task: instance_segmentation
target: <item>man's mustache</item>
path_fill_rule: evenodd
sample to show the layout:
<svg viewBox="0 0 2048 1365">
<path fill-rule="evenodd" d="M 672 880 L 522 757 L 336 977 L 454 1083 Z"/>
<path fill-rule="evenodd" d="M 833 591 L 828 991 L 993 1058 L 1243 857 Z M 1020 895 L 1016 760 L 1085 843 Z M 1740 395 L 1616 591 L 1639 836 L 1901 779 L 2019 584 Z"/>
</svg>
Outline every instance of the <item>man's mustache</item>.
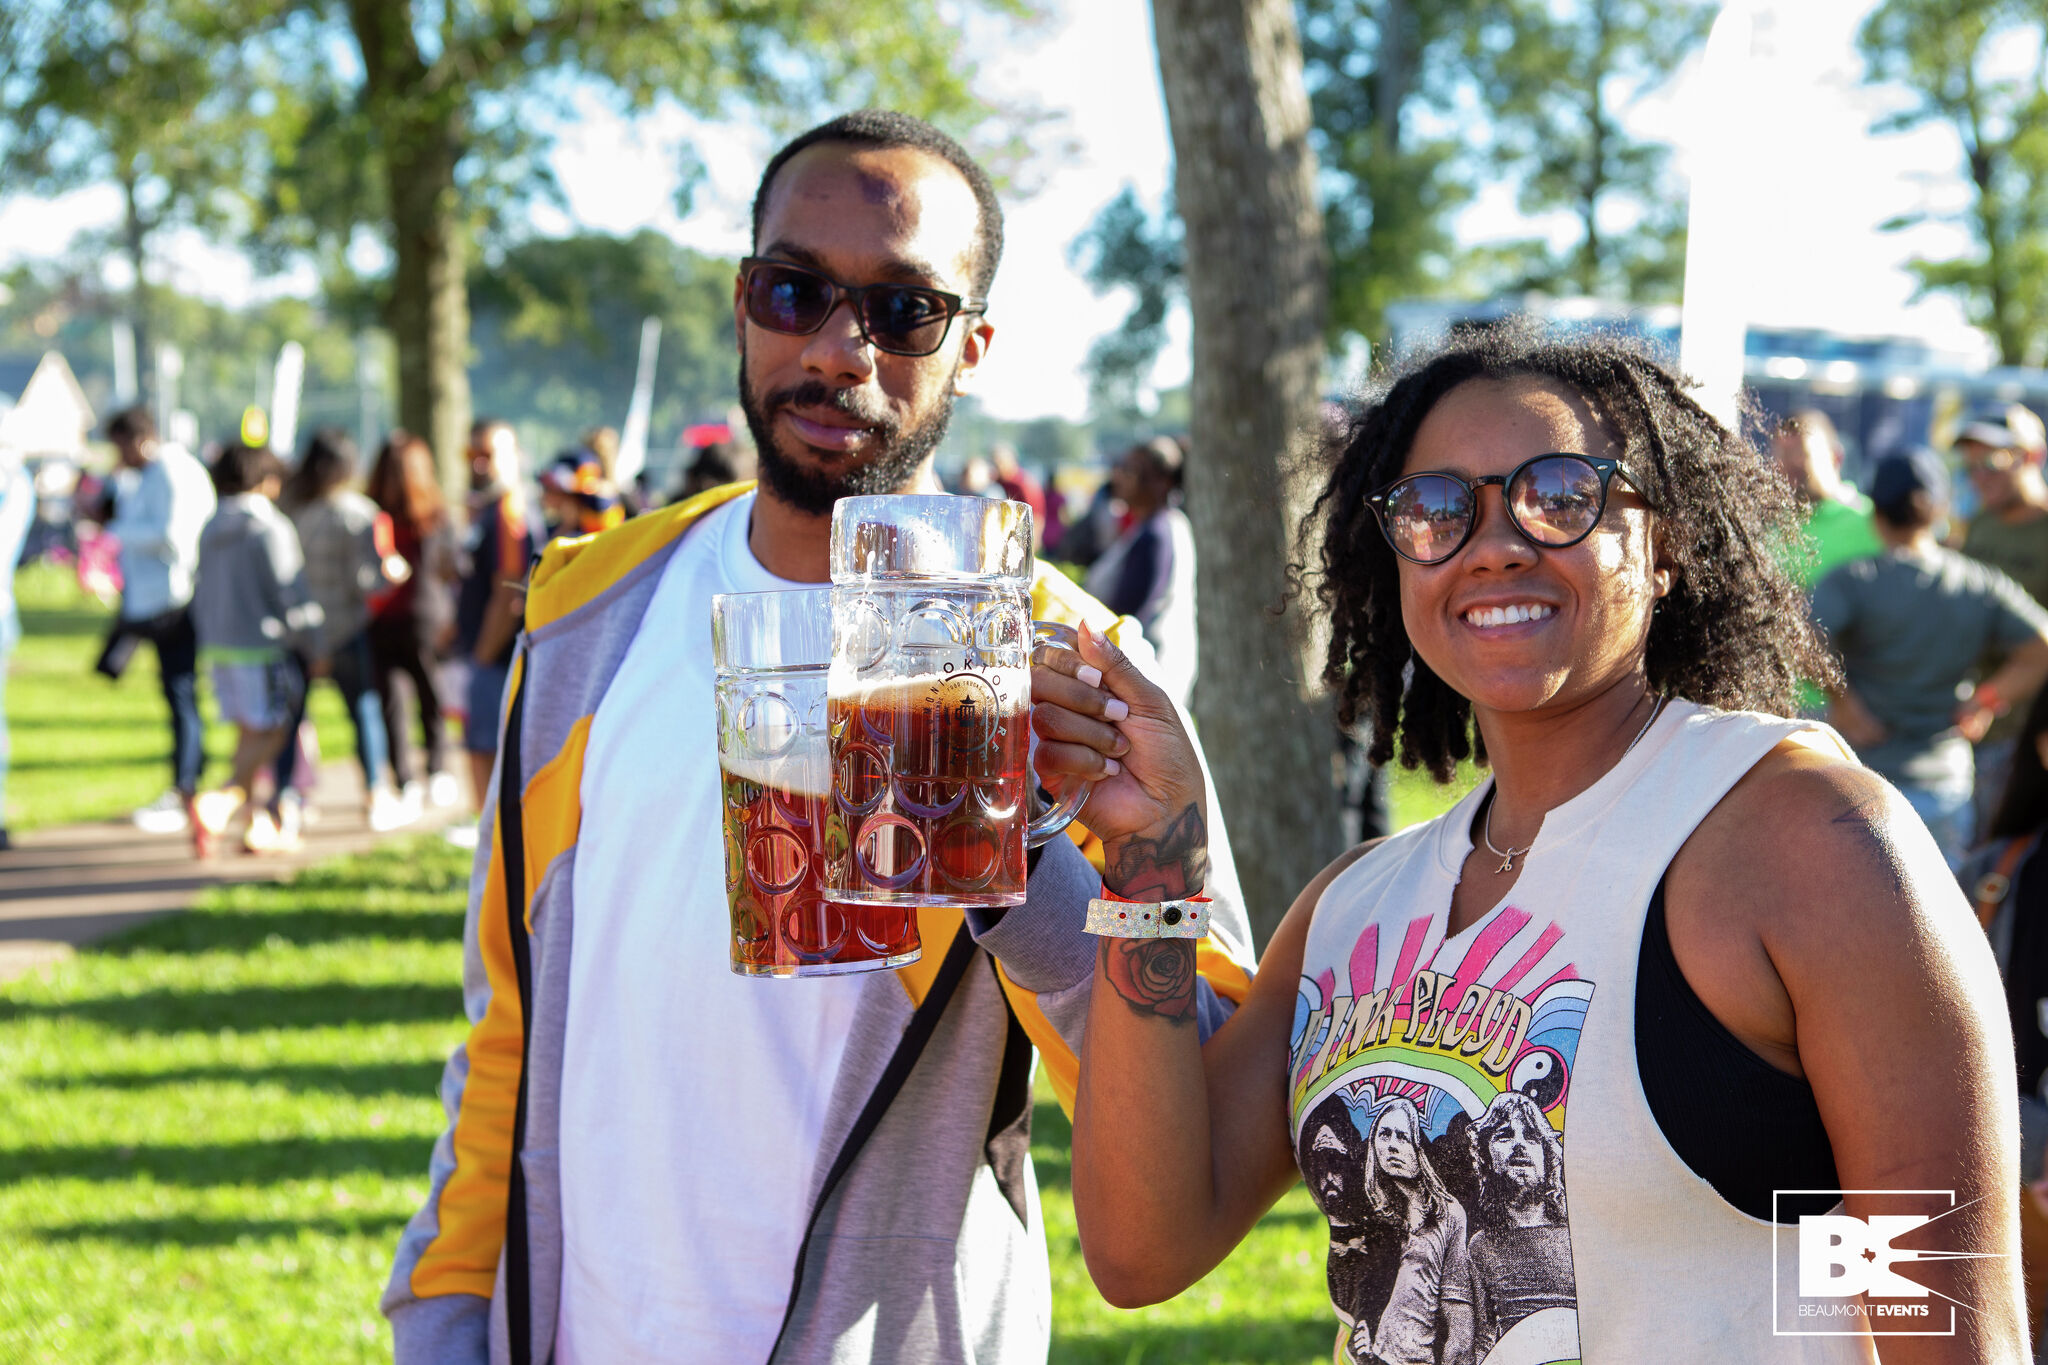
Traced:
<svg viewBox="0 0 2048 1365">
<path fill-rule="evenodd" d="M 814 378 L 797 385 L 772 392 L 766 402 L 766 410 L 771 413 L 785 407 L 831 409 L 863 425 L 893 432 L 895 424 L 891 415 L 884 406 L 864 398 L 860 390 L 848 388 L 834 388 Z"/>
</svg>

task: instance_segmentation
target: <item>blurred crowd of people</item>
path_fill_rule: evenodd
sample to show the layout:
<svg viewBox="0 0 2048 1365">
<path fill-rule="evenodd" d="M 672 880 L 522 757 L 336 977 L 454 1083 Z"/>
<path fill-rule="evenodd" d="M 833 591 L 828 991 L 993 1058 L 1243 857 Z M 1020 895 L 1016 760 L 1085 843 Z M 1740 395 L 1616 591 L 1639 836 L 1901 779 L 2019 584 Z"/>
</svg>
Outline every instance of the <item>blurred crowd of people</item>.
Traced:
<svg viewBox="0 0 2048 1365">
<path fill-rule="evenodd" d="M 1988 830 L 2012 766 L 2024 718 L 2048 671 L 2048 487 L 2042 472 L 2048 441 L 2041 419 L 2020 404 L 1970 414 L 1957 430 L 1949 460 L 1924 445 L 1886 453 L 1871 464 L 1864 490 L 1842 478 L 1843 442 L 1826 415 L 1814 409 L 1794 414 L 1775 436 L 1772 454 L 1807 508 L 1808 547 L 1800 566 L 1817 621 L 1842 659 L 1845 682 L 1824 695 L 1808 692 L 1808 707 L 1830 721 L 1864 760 L 1906 795 L 1954 868 Z M 1959 474 L 1967 478 L 1977 510 L 1965 520 L 1952 517 L 1952 484 Z"/>
<path fill-rule="evenodd" d="M 526 566 L 550 538 L 604 532 L 642 511 L 754 475 L 753 451 L 729 440 L 692 451 L 666 495 L 615 479 L 617 433 L 601 427 L 539 469 L 530 469 L 511 424 L 483 419 L 471 429 L 467 503 L 449 506 L 426 441 L 394 430 L 365 468 L 346 433 L 318 430 L 289 467 L 256 430 L 222 446 L 209 463 L 158 437 L 147 409 L 129 408 L 106 425 L 120 464 L 91 513 L 118 545 L 122 606 L 98 667 L 117 678 L 141 644 L 155 648 L 172 737 L 170 789 L 134 817 L 145 831 L 189 831 L 202 854 L 232 830 L 253 852 L 296 848 L 319 752 L 305 717 L 308 690 L 323 678 L 336 686 L 353 726 L 369 824 L 386 831 L 463 800 L 448 722 L 459 720 L 471 800 L 487 785 Z M 1844 660 L 1846 685 L 1805 699 L 1912 801 L 1954 867 L 1992 831 L 2016 754 L 2037 744 L 2025 720 L 2048 672 L 2048 429 L 2028 408 L 2013 404 L 1973 414 L 1959 427 L 1948 459 L 1923 446 L 1868 461 L 1864 489 L 1843 477 L 1844 443 L 1824 412 L 1798 411 L 1775 434 L 1771 453 L 1807 508 L 1808 545 L 1794 558 L 1819 622 Z M 1078 572 L 1092 596 L 1140 623 L 1175 701 L 1187 705 L 1197 671 L 1194 535 L 1180 502 L 1186 442 L 1162 435 L 1127 447 L 1085 498 L 1072 474 L 1029 468 L 1003 443 L 961 465 L 951 491 L 1018 500 L 1031 506 L 1043 554 Z M 238 742 L 224 784 L 202 792 L 203 731 L 197 682 L 202 665 Z M 1382 781 L 1360 768 L 1350 798 L 1373 829 L 1384 825 Z M 1974 514 L 1952 519 L 1951 481 L 1967 477 Z"/>
<path fill-rule="evenodd" d="M 481 804 L 493 761 L 527 566 L 551 538 L 602 533 L 643 511 L 755 476 L 753 451 L 728 439 L 694 449 L 664 498 L 642 478 L 626 484 L 615 476 L 618 434 L 601 427 L 537 470 L 530 467 L 511 424 L 491 417 L 474 423 L 468 444 L 468 498 L 458 507 L 445 498 L 431 448 L 421 436 L 395 429 L 365 465 L 353 439 L 336 428 L 316 430 L 291 462 L 270 447 L 261 412 L 253 412 L 242 433 L 199 456 L 160 437 L 147 407 L 120 411 L 105 425 L 118 465 L 79 514 L 101 524 L 119 570 L 120 607 L 96 668 L 119 679 L 143 644 L 154 648 L 171 737 L 169 788 L 132 818 L 147 833 L 187 833 L 202 858 L 230 839 L 252 854 L 300 848 L 321 753 L 306 711 L 310 690 L 325 679 L 337 689 L 353 732 L 367 824 L 380 832 L 411 825 L 428 809 Z M 1006 444 L 965 462 L 953 491 L 1016 499 L 1031 506 L 1043 552 L 1084 573 L 1089 591 L 1141 624 L 1183 706 L 1196 675 L 1193 534 L 1179 504 L 1185 443 L 1162 436 L 1124 450 L 1088 501 L 1072 507 L 1051 470 L 1034 474 Z M 200 674 L 206 673 L 219 719 L 236 729 L 225 780 L 205 789 Z M 468 792 L 452 761 L 458 727 Z M 475 839 L 472 823 L 449 830 L 458 843 Z M 10 523 L 0 489 L 0 534 Z"/>
</svg>

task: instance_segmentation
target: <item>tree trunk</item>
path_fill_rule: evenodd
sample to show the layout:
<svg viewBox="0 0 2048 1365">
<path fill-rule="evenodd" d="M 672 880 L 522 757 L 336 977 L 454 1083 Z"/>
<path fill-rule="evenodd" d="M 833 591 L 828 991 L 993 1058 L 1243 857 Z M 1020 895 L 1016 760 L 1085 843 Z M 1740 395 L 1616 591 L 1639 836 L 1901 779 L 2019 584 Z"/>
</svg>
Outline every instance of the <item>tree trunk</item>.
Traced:
<svg viewBox="0 0 2048 1365">
<path fill-rule="evenodd" d="M 1409 48 L 1410 25 L 1409 0 L 1383 0 L 1380 11 L 1373 114 L 1380 152 L 1389 168 L 1397 166 L 1402 134 L 1401 116 L 1406 97 L 1413 55 Z"/>
<path fill-rule="evenodd" d="M 465 149 L 467 121 L 458 81 L 437 79 L 418 50 L 410 0 L 349 0 L 350 19 L 365 62 L 365 97 L 383 140 L 395 267 L 385 316 L 396 343 L 399 423 L 432 445 L 445 489 L 458 498 L 468 487 L 467 437 L 472 400 L 466 370 L 469 342 L 466 276 L 467 236 L 454 172 Z"/>
<path fill-rule="evenodd" d="M 387 156 L 396 263 L 386 317 L 396 343 L 400 425 L 426 436 L 434 451 L 445 489 L 459 497 L 468 487 L 467 435 L 471 417 L 471 396 L 466 367 L 470 340 L 466 287 L 466 235 L 453 173 L 459 153 L 447 129 L 421 129 L 413 154 Z"/>
<path fill-rule="evenodd" d="M 1294 473 L 1290 443 L 1317 423 L 1326 266 L 1299 42 L 1290 0 L 1154 0 L 1156 39 L 1177 167 L 1176 195 L 1185 226 L 1186 278 L 1193 323 L 1192 452 L 1186 474 L 1189 512 L 1198 546 L 1200 678 L 1195 699 L 1203 744 L 1212 765 L 1255 934 L 1262 946 L 1299 890 L 1341 847 L 1341 817 L 1332 777 L 1336 740 L 1329 702 L 1312 680 L 1303 610 L 1273 616 L 1300 516 L 1313 494 L 1312 476 Z"/>
<path fill-rule="evenodd" d="M 134 337 L 136 394 L 133 401 L 153 405 L 156 398 L 154 337 L 148 288 L 144 273 L 147 257 L 146 241 L 149 230 L 138 201 L 138 177 L 131 162 L 122 167 L 119 177 L 124 196 L 123 244 L 134 276 L 129 303 L 130 320 Z M 169 425 L 166 421 L 163 436 L 169 440 Z"/>
<path fill-rule="evenodd" d="M 1579 287 L 1588 298 L 1600 293 L 1602 244 L 1597 215 L 1600 199 L 1606 187 L 1608 120 L 1601 83 L 1615 59 L 1611 47 L 1611 18 L 1608 5 L 1594 5 L 1594 59 L 1587 89 L 1589 116 L 1588 157 L 1584 172 L 1580 210 L 1584 235 L 1580 256 Z"/>
</svg>

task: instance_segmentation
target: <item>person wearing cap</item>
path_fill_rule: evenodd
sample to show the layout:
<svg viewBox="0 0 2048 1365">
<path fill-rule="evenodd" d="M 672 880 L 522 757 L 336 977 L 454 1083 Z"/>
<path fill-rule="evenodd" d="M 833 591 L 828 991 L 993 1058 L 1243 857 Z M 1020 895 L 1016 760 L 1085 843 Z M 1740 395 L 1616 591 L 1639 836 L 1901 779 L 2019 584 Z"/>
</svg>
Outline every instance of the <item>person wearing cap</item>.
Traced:
<svg viewBox="0 0 2048 1365">
<path fill-rule="evenodd" d="M 2018 581 L 2037 602 L 2048 602 L 2048 477 L 2044 477 L 2043 462 L 2048 456 L 2048 429 L 2032 411 L 2016 403 L 1974 414 L 1957 432 L 1954 448 L 1978 498 L 1979 510 L 1970 520 L 1962 551 L 1999 569 Z"/>
<path fill-rule="evenodd" d="M 1974 413 L 1957 434 L 1955 450 L 1978 498 L 1979 510 L 1970 520 L 1962 552 L 2007 573 L 2038 602 L 2048 604 L 2048 478 L 2044 478 L 2043 461 L 2048 455 L 2048 431 L 2040 418 L 2023 405 L 2012 403 Z M 1980 824 L 1987 823 L 2010 770 L 2020 720 L 2031 698 L 2012 695 L 1976 750 L 1976 810 Z"/>
<path fill-rule="evenodd" d="M 540 476 L 542 508 L 549 539 L 587 535 L 611 529 L 624 521 L 627 514 L 615 485 L 611 482 L 598 455 L 587 448 L 563 453 Z"/>
<path fill-rule="evenodd" d="M 1936 453 L 1923 447 L 1884 457 L 1875 468 L 1870 493 L 1883 554 L 1840 566 L 1820 580 L 1813 594 L 1814 617 L 1843 659 L 1844 685 L 1828 693 L 1828 719 L 1868 765 L 1899 788 L 1934 835 L 1951 867 L 1958 865 L 1972 838 L 1973 743 L 1981 737 L 2011 697 L 2031 695 L 2048 676 L 2048 613 L 2008 574 L 1943 546 L 1935 534 L 1947 508 L 1948 471 Z M 1956 697 L 1983 657 L 1995 651 L 2005 660 L 1958 705 Z"/>
</svg>

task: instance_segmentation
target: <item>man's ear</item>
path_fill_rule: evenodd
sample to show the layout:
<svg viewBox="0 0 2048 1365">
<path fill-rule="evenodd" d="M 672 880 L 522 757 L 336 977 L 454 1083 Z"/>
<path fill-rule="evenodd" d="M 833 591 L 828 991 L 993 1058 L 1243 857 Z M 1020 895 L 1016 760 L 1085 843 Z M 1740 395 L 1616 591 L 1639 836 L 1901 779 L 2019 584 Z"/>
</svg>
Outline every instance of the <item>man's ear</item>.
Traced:
<svg viewBox="0 0 2048 1365">
<path fill-rule="evenodd" d="M 743 358 L 745 351 L 745 330 L 746 322 L 743 305 L 744 278 L 736 273 L 734 282 L 733 299 L 733 319 L 736 350 Z"/>
<path fill-rule="evenodd" d="M 983 317 L 976 317 L 974 326 L 966 332 L 960 358 L 953 377 L 953 387 L 955 395 L 963 395 L 969 391 L 972 374 L 986 356 L 994 334 L 993 326 Z"/>
</svg>

